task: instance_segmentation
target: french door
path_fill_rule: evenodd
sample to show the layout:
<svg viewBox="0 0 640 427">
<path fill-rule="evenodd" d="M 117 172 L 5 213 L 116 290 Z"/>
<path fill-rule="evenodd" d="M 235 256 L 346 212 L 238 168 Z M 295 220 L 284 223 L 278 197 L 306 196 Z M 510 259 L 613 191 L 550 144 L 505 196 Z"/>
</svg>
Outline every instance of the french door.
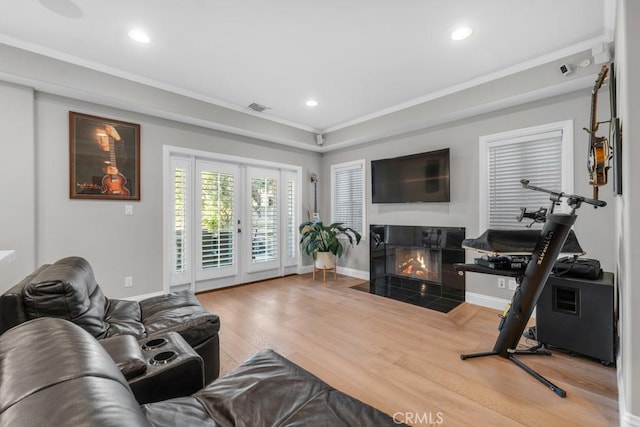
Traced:
<svg viewBox="0 0 640 427">
<path fill-rule="evenodd" d="M 165 190 L 168 221 L 165 219 L 165 260 L 167 265 L 169 290 L 188 285 L 194 292 L 274 277 L 295 271 L 297 264 L 297 214 L 299 203 L 297 191 L 299 171 L 226 162 L 187 156 L 171 155 L 168 162 L 168 171 L 164 179 L 170 183 Z"/>
<path fill-rule="evenodd" d="M 236 276 L 239 271 L 238 252 L 239 244 L 236 227 L 240 210 L 238 193 L 240 185 L 240 172 L 238 166 L 203 160 L 196 160 L 196 200 L 195 219 L 196 229 L 195 236 L 196 258 L 195 279 L 198 281 Z"/>
</svg>

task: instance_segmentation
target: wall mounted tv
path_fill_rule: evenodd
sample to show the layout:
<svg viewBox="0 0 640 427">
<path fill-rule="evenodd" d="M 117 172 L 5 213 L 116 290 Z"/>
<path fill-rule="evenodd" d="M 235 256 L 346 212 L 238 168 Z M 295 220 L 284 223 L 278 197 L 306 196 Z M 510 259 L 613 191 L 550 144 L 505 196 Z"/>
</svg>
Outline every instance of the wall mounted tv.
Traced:
<svg viewBox="0 0 640 427">
<path fill-rule="evenodd" d="M 449 148 L 440 150 L 387 159 L 371 160 L 372 194 L 372 202 L 377 204 L 382 203 L 444 202 L 450 202 L 450 163 Z"/>
</svg>

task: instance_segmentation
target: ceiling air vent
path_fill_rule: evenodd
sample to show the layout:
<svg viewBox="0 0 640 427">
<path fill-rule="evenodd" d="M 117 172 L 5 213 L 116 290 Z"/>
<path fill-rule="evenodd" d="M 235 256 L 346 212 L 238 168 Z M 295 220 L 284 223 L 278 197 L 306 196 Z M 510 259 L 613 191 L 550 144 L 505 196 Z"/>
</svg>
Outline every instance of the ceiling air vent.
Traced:
<svg viewBox="0 0 640 427">
<path fill-rule="evenodd" d="M 253 110 L 258 112 L 262 112 L 268 109 L 271 109 L 271 107 L 266 106 L 253 102 L 255 103 L 252 103 L 247 107 Z"/>
</svg>

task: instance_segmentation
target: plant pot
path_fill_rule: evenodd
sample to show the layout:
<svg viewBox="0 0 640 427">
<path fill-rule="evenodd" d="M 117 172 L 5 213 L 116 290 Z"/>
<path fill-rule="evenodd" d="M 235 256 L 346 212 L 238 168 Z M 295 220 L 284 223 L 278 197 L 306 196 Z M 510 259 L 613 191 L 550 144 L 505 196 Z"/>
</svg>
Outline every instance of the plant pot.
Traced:
<svg viewBox="0 0 640 427">
<path fill-rule="evenodd" d="M 326 269 L 335 268 L 336 264 L 335 256 L 330 252 L 316 252 L 315 260 L 315 264 L 316 268 L 321 269 Z"/>
</svg>

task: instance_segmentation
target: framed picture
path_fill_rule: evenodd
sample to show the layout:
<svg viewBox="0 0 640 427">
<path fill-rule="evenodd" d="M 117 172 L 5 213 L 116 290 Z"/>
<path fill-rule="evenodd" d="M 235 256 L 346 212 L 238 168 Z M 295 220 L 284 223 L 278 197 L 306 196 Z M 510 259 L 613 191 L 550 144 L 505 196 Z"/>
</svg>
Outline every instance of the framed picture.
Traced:
<svg viewBox="0 0 640 427">
<path fill-rule="evenodd" d="M 122 200 L 140 200 L 140 125 L 126 122 L 69 111 L 70 198 L 79 199 Z"/>
<path fill-rule="evenodd" d="M 610 63 L 610 70 L 609 88 L 610 98 L 610 106 L 611 116 L 609 142 L 612 148 L 613 178 L 613 183 L 614 195 L 622 195 L 622 131 L 620 123 L 620 120 L 617 115 L 617 85 L 615 73 L 614 63 Z"/>
</svg>

